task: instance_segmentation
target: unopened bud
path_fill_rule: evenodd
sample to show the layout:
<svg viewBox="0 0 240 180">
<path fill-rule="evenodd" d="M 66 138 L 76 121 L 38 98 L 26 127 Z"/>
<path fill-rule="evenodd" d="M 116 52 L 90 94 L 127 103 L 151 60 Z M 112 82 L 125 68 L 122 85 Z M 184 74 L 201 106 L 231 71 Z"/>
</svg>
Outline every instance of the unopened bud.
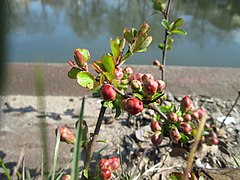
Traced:
<svg viewBox="0 0 240 180">
<path fill-rule="evenodd" d="M 128 76 L 132 75 L 133 73 L 133 69 L 129 66 L 127 67 L 123 70 L 123 73 Z"/>
<path fill-rule="evenodd" d="M 171 138 L 173 142 L 178 142 L 181 137 L 181 136 L 177 128 L 173 128 L 172 130 L 171 128 L 170 134 L 170 138 Z"/>
<path fill-rule="evenodd" d="M 77 48 L 76 50 L 75 48 L 74 54 L 74 58 L 77 65 L 82 68 L 83 67 L 84 67 L 89 60 L 90 58 L 90 54 L 88 50 L 87 49 L 83 49 Z"/>
<path fill-rule="evenodd" d="M 181 103 L 181 107 L 182 107 L 184 111 L 192 110 L 193 106 L 193 103 L 190 97 L 191 96 L 186 96 L 182 99 Z"/>
<path fill-rule="evenodd" d="M 133 91 L 137 92 L 142 91 L 142 83 L 138 80 L 133 80 L 130 85 Z"/>
<path fill-rule="evenodd" d="M 65 175 L 63 175 L 61 180 L 71 180 L 71 175 L 67 174 Z"/>
<path fill-rule="evenodd" d="M 190 126 L 191 125 L 186 122 L 181 122 L 180 124 L 180 128 L 183 133 L 186 134 L 190 133 L 192 131 L 192 127 Z"/>
<path fill-rule="evenodd" d="M 170 111 L 169 116 L 172 121 L 173 122 L 177 122 L 178 121 L 178 117 L 176 113 L 172 112 L 171 113 Z"/>
<path fill-rule="evenodd" d="M 153 63 L 154 66 L 156 66 L 160 67 L 161 65 L 161 64 L 158 60 L 154 60 Z"/>
<path fill-rule="evenodd" d="M 115 67 L 114 74 L 115 72 L 116 78 L 117 80 L 121 80 L 123 77 L 123 73 L 122 68 L 118 67 Z"/>
<path fill-rule="evenodd" d="M 162 80 L 156 80 L 156 81 L 158 84 L 158 92 L 162 92 L 165 88 L 166 87 L 166 83 Z"/>
<path fill-rule="evenodd" d="M 61 126 L 57 128 L 55 132 L 57 136 L 57 132 L 59 131 L 60 135 L 60 141 L 65 142 L 68 144 L 74 144 L 76 139 L 75 140 L 75 136 L 69 128 L 65 125 L 63 126 Z"/>
<path fill-rule="evenodd" d="M 151 141 L 153 144 L 153 145 L 157 146 L 161 144 L 163 140 L 163 139 L 161 135 L 162 134 L 155 133 L 155 134 L 151 136 Z"/>
<path fill-rule="evenodd" d="M 148 80 L 150 81 L 146 81 L 143 86 L 143 91 L 145 95 L 150 96 L 154 95 L 157 91 L 158 87 L 158 83 L 154 80 Z"/>
<path fill-rule="evenodd" d="M 161 131 L 161 126 L 160 126 L 158 121 L 152 121 L 150 125 L 152 131 L 154 132 Z"/>
</svg>

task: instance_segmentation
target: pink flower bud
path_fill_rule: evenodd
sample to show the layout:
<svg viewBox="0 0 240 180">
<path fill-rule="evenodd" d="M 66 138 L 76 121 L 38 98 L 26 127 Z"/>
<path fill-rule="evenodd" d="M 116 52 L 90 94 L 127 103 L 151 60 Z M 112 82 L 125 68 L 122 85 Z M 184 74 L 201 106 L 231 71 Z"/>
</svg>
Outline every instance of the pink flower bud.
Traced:
<svg viewBox="0 0 240 180">
<path fill-rule="evenodd" d="M 185 114 L 185 116 L 184 116 L 186 121 L 191 121 L 192 119 L 192 118 L 191 114 Z"/>
<path fill-rule="evenodd" d="M 110 162 L 107 160 L 109 159 L 103 158 L 99 161 L 98 166 L 100 170 L 104 169 L 108 169 L 110 165 Z"/>
<path fill-rule="evenodd" d="M 186 96 L 182 99 L 181 103 L 181 107 L 182 107 L 184 111 L 192 110 L 193 106 L 193 103 L 190 97 L 191 96 Z"/>
<path fill-rule="evenodd" d="M 57 128 L 56 128 L 55 132 L 57 136 L 57 132 L 59 131 L 60 135 L 60 141 L 65 142 L 68 144 L 74 144 L 75 142 L 75 136 L 66 125 L 62 126 L 61 126 Z"/>
<path fill-rule="evenodd" d="M 76 66 L 74 62 L 70 60 L 68 60 L 68 64 L 72 67 L 75 67 Z"/>
<path fill-rule="evenodd" d="M 162 92 L 165 88 L 166 87 L 166 83 L 164 81 L 160 80 L 156 80 L 156 81 L 158 84 L 158 92 Z"/>
<path fill-rule="evenodd" d="M 132 75 L 133 73 L 133 69 L 129 66 L 127 67 L 123 70 L 123 73 L 128 76 Z"/>
<path fill-rule="evenodd" d="M 176 113 L 172 112 L 171 113 L 170 111 L 169 116 L 172 121 L 173 122 L 177 122 L 178 121 L 178 117 Z"/>
<path fill-rule="evenodd" d="M 114 74 L 115 72 L 116 78 L 117 80 L 121 80 L 123 77 L 123 73 L 122 68 L 118 67 L 115 67 Z"/>
<path fill-rule="evenodd" d="M 109 169 L 102 169 L 100 172 L 100 178 L 103 180 L 107 180 L 111 179 L 112 173 Z"/>
<path fill-rule="evenodd" d="M 181 122 L 180 124 L 180 128 L 183 133 L 186 134 L 190 133 L 192 131 L 192 127 L 190 126 L 191 125 L 186 122 Z"/>
<path fill-rule="evenodd" d="M 142 73 L 138 73 L 134 75 L 129 79 L 132 80 L 137 80 L 141 82 L 142 82 L 142 78 L 143 74 Z"/>
<path fill-rule="evenodd" d="M 108 160 L 109 164 L 109 168 L 113 171 L 117 170 L 120 165 L 120 158 L 118 157 L 110 157 Z"/>
<path fill-rule="evenodd" d="M 179 116 L 177 118 L 178 123 L 179 122 L 183 122 L 184 121 L 183 117 Z"/>
<path fill-rule="evenodd" d="M 142 81 L 143 83 L 154 80 L 154 78 L 152 74 L 144 74 L 142 77 Z"/>
</svg>

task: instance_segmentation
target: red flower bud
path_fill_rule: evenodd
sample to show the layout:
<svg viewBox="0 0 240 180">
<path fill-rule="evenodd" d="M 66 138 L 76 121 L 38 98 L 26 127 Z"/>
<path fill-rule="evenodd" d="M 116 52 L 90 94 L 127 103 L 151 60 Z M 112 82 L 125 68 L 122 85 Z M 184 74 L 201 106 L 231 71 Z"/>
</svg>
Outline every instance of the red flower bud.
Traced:
<svg viewBox="0 0 240 180">
<path fill-rule="evenodd" d="M 70 60 L 68 60 L 68 64 L 72 67 L 75 67 L 76 66 L 74 62 Z"/>
<path fill-rule="evenodd" d="M 61 180 L 71 180 L 71 175 L 67 174 L 65 175 L 63 175 Z"/>
<path fill-rule="evenodd" d="M 193 106 L 193 103 L 190 97 L 191 96 L 186 96 L 182 99 L 181 103 L 181 107 L 182 107 L 184 111 L 192 110 Z"/>
<path fill-rule="evenodd" d="M 98 166 L 100 170 L 104 169 L 108 169 L 110 165 L 109 161 L 107 160 L 109 159 L 103 158 L 99 161 Z"/>
<path fill-rule="evenodd" d="M 138 73 L 136 74 L 132 76 L 131 76 L 130 80 L 140 80 L 138 81 L 142 82 L 142 78 L 143 74 L 142 73 Z"/>
<path fill-rule="evenodd" d="M 180 128 L 183 133 L 186 134 L 190 133 L 192 131 L 192 127 L 190 126 L 191 125 L 186 122 L 181 122 L 180 124 Z"/>
<path fill-rule="evenodd" d="M 112 172 L 108 169 L 102 169 L 100 172 L 100 178 L 103 180 L 107 180 L 111 179 Z"/>
<path fill-rule="evenodd" d="M 152 131 L 154 132 L 161 131 L 161 126 L 160 126 L 158 121 L 152 121 L 150 125 Z"/>
<path fill-rule="evenodd" d="M 105 84 L 101 89 L 101 94 L 103 99 L 107 101 L 111 101 L 115 100 L 116 96 L 116 92 L 113 88 L 112 85 L 108 84 Z"/>
<path fill-rule="evenodd" d="M 66 125 L 62 126 L 61 126 L 57 128 L 56 128 L 55 132 L 57 136 L 58 130 L 60 134 L 60 141 L 65 142 L 68 144 L 74 144 L 75 142 L 75 136 Z"/>
<path fill-rule="evenodd" d="M 143 105 L 142 101 L 141 101 L 138 99 L 134 97 L 130 97 L 132 98 L 129 98 L 125 100 L 124 101 L 124 107 L 126 111 L 130 114 L 134 115 L 137 114 L 143 110 Z"/>
<path fill-rule="evenodd" d="M 209 137 L 206 139 L 206 144 L 211 145 L 217 145 L 219 142 L 217 138 L 213 136 Z"/>
<path fill-rule="evenodd" d="M 145 95 L 150 96 L 154 95 L 157 91 L 158 87 L 158 83 L 154 80 L 148 80 L 150 81 L 146 81 L 143 86 L 143 91 Z"/>
<path fill-rule="evenodd" d="M 151 137 L 151 141 L 153 144 L 153 145 L 157 146 L 161 144 L 163 139 L 161 135 L 162 134 L 155 133 L 157 134 L 152 135 Z"/>
</svg>

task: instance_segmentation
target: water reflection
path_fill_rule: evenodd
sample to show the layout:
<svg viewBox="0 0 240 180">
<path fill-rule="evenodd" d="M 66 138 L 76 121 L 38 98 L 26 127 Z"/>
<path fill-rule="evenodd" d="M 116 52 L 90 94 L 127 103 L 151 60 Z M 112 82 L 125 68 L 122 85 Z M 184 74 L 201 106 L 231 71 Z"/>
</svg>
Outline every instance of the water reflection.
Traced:
<svg viewBox="0 0 240 180">
<path fill-rule="evenodd" d="M 147 53 L 137 55 L 128 63 L 135 64 L 151 64 L 153 59 L 161 59 L 161 53 L 156 45 L 164 38 L 159 23 L 161 17 L 156 15 L 152 17 L 152 5 L 150 0 L 117 0 L 113 1 L 105 0 L 73 0 L 69 1 L 61 0 L 8 0 L 7 8 L 8 12 L 7 22 L 8 36 L 7 34 L 9 52 L 8 61 L 20 62 L 19 61 L 63 62 L 72 57 L 72 52 L 75 47 L 84 47 L 89 49 L 92 55 L 92 59 L 99 59 L 103 53 L 109 52 L 109 47 L 108 42 L 110 37 L 121 36 L 123 27 L 138 27 L 143 21 L 147 21 L 151 25 L 152 29 L 150 34 L 155 38 Z M 185 21 L 184 28 L 189 34 L 185 37 L 176 36 L 175 39 L 174 50 L 168 53 L 168 64 L 173 65 L 219 66 L 225 66 L 240 67 L 240 62 L 236 60 L 240 57 L 240 0 L 179 0 L 174 2 L 171 14 L 171 19 L 178 17 L 183 17 Z"/>
</svg>

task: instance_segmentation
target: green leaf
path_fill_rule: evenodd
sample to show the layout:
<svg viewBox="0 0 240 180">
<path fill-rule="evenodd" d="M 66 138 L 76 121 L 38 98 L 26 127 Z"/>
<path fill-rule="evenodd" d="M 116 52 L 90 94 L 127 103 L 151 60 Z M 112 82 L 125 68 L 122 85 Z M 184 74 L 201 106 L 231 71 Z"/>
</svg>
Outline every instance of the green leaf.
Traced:
<svg viewBox="0 0 240 180">
<path fill-rule="evenodd" d="M 152 41 L 152 36 L 148 36 L 147 38 L 140 36 L 139 36 L 136 41 L 135 43 L 134 50 L 136 52 L 144 52 L 145 49 L 149 46 Z"/>
<path fill-rule="evenodd" d="M 103 61 L 98 60 L 94 60 L 92 63 L 92 65 L 97 72 L 102 73 L 103 71 L 107 71 L 106 70 L 102 62 Z"/>
<path fill-rule="evenodd" d="M 136 97 L 140 100 L 144 99 L 143 98 L 143 96 L 141 94 L 137 93 L 133 93 L 135 97 Z"/>
<path fill-rule="evenodd" d="M 167 30 L 171 29 L 170 28 L 169 22 L 165 19 L 164 18 L 161 22 L 162 26 Z"/>
<path fill-rule="evenodd" d="M 180 142 L 183 143 L 187 143 L 189 141 L 189 137 L 184 134 L 181 132 L 180 133 L 180 137 L 181 135 Z"/>
<path fill-rule="evenodd" d="M 111 109 L 115 108 L 114 107 L 114 105 L 112 101 L 104 101 L 102 105 L 105 107 L 107 107 Z"/>
<path fill-rule="evenodd" d="M 158 46 L 158 49 L 159 47 L 162 51 L 164 48 L 164 44 L 160 43 Z"/>
<path fill-rule="evenodd" d="M 176 34 L 187 35 L 187 32 L 183 31 L 185 30 L 179 29 L 174 29 L 176 30 L 171 30 L 170 33 L 172 34 Z"/>
<path fill-rule="evenodd" d="M 177 29 L 183 25 L 183 19 L 182 18 L 178 18 L 173 24 L 171 28 L 173 30 Z"/>
<path fill-rule="evenodd" d="M 125 61 L 126 59 L 133 55 L 133 53 L 131 52 L 126 53 L 123 57 L 122 56 L 121 62 Z"/>
<path fill-rule="evenodd" d="M 116 63 L 116 59 L 117 60 L 119 56 L 121 51 L 120 50 L 119 44 L 118 44 L 116 40 L 112 40 L 111 38 L 110 43 L 111 50 L 115 61 Z"/>
<path fill-rule="evenodd" d="M 103 73 L 109 81 L 111 81 L 116 78 L 116 75 L 108 72 L 103 72 Z"/>
<path fill-rule="evenodd" d="M 78 84 L 82 86 L 83 87 L 85 87 L 89 89 L 93 89 L 94 87 L 95 79 L 93 75 L 91 73 L 87 72 L 79 72 L 77 75 L 77 80 Z"/>
<path fill-rule="evenodd" d="M 103 54 L 102 61 L 104 68 L 105 66 L 106 72 L 113 73 L 114 73 L 115 67 L 115 66 L 114 62 L 113 57 L 108 54 L 105 54 L 104 56 Z"/>
<path fill-rule="evenodd" d="M 125 28 L 123 32 L 123 35 L 124 37 L 128 42 L 129 43 L 131 44 L 133 40 L 133 36 L 131 31 L 130 33 L 130 30 L 127 28 Z"/>
<path fill-rule="evenodd" d="M 76 78 L 77 74 L 81 71 L 80 70 L 74 67 L 72 68 L 71 69 L 68 73 L 68 77 L 72 79 L 76 79 L 77 77 Z"/>
</svg>

